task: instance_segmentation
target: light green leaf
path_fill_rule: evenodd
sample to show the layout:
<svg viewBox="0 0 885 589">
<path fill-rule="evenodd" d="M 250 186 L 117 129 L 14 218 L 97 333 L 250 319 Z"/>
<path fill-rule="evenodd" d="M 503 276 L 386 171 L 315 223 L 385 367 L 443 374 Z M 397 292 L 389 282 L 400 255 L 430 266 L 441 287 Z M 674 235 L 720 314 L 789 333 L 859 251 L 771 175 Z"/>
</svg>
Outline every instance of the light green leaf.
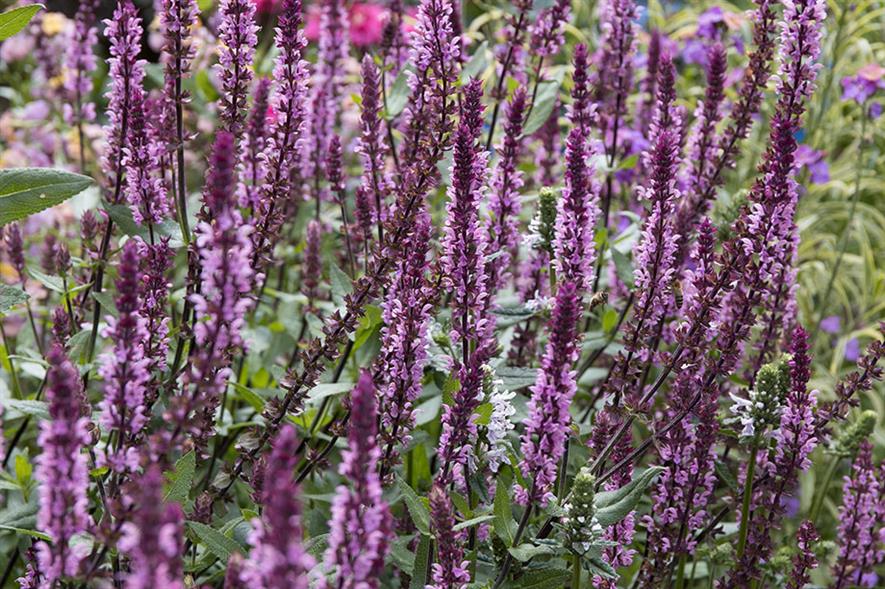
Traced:
<svg viewBox="0 0 885 589">
<path fill-rule="evenodd" d="M 356 383 L 350 382 L 340 382 L 338 383 L 325 383 L 319 384 L 309 390 L 308 395 L 308 401 L 315 402 L 327 397 L 334 396 L 348 392 L 353 389 Z"/>
<path fill-rule="evenodd" d="M 5 313 L 7 312 L 16 306 L 23 303 L 28 300 L 29 296 L 21 287 L 4 284 L 0 284 L 0 313 Z"/>
<path fill-rule="evenodd" d="M 48 289 L 57 293 L 61 294 L 65 293 L 64 283 L 61 277 L 46 274 L 34 268 L 30 267 L 26 270 L 30 276 L 39 282 Z"/>
<path fill-rule="evenodd" d="M 47 403 L 43 401 L 15 399 L 4 400 L 4 408 L 14 410 L 26 415 L 30 415 L 40 419 L 49 420 L 50 416 Z"/>
<path fill-rule="evenodd" d="M 393 118 L 397 116 L 404 110 L 407 103 L 410 91 L 408 80 L 410 75 L 409 68 L 403 68 L 399 73 L 387 94 L 386 109 L 388 118 Z"/>
<path fill-rule="evenodd" d="M 211 527 L 202 523 L 188 520 L 187 525 L 198 537 L 211 553 L 223 562 L 227 561 L 232 553 L 237 552 L 244 552 L 243 548 L 237 542 Z"/>
<path fill-rule="evenodd" d="M 105 291 L 97 292 L 93 290 L 90 295 L 101 305 L 103 311 L 115 317 L 119 316 L 113 296 L 109 293 Z"/>
<path fill-rule="evenodd" d="M 344 297 L 352 291 L 352 280 L 340 267 L 333 263 L 330 268 L 330 276 L 332 299 L 338 304 L 343 304 Z"/>
<path fill-rule="evenodd" d="M 396 480 L 397 485 L 401 492 L 407 508 L 418 531 L 425 535 L 430 535 L 430 518 L 429 511 L 426 505 L 410 486 L 398 476 Z"/>
<path fill-rule="evenodd" d="M 549 119 L 557 101 L 562 80 L 560 75 L 556 79 L 543 81 L 539 85 L 537 94 L 529 116 L 523 130 L 523 135 L 527 136 L 532 134 L 540 128 Z"/>
<path fill-rule="evenodd" d="M 596 493 L 595 498 L 595 504 L 597 508 L 597 519 L 600 525 L 607 527 L 620 521 L 633 510 L 641 498 L 645 490 L 665 467 L 656 466 L 648 469 L 637 476 L 628 484 L 614 491 Z"/>
<path fill-rule="evenodd" d="M 93 183 L 92 179 L 86 176 L 58 170 L 42 168 L 12 168 L 0 171 L 0 226 L 22 219 L 56 205 L 81 192 Z"/>
<path fill-rule="evenodd" d="M 170 475 L 168 475 L 169 486 L 163 501 L 170 502 L 184 503 L 187 499 L 192 486 L 196 467 L 196 460 L 194 451 L 192 450 L 177 460 L 174 469 Z"/>
<path fill-rule="evenodd" d="M 43 5 L 37 4 L 31 4 L 8 10 L 0 15 L 0 41 L 4 41 L 21 31 L 26 26 L 39 10 L 44 9 Z"/>
<path fill-rule="evenodd" d="M 548 545 L 535 545 L 526 543 L 516 547 L 511 547 L 508 550 L 512 556 L 521 562 L 525 562 L 537 556 L 555 554 L 555 548 Z"/>
<path fill-rule="evenodd" d="M 475 51 L 469 61 L 463 68 L 461 74 L 461 80 L 465 83 L 471 79 L 481 75 L 487 69 L 489 64 L 488 53 L 488 42 L 484 41 Z"/>
<path fill-rule="evenodd" d="M 534 384 L 537 377 L 537 369 L 533 368 L 504 366 L 500 366 L 496 371 L 496 376 L 502 380 L 504 388 L 510 391 L 528 387 Z"/>
<path fill-rule="evenodd" d="M 454 531 L 458 531 L 469 528 L 488 521 L 495 519 L 496 516 L 492 514 L 486 514 L 469 519 L 459 523 L 452 527 Z"/>
</svg>

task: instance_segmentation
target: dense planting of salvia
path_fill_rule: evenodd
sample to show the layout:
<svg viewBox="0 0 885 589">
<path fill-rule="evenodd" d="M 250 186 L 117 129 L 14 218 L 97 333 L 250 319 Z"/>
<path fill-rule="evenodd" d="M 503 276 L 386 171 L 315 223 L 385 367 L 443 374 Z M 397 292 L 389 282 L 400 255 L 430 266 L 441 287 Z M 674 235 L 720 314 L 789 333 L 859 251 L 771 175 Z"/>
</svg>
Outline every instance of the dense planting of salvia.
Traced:
<svg viewBox="0 0 885 589">
<path fill-rule="evenodd" d="M 827 4 L 822 0 L 756 0 L 742 38 L 727 37 L 714 8 L 698 24 L 702 89 L 682 96 L 680 80 L 691 69 L 664 34 L 643 31 L 634 0 L 600 0 L 591 32 L 573 30 L 570 1 L 503 3 L 503 17 L 464 33 L 469 16 L 454 0 L 389 1 L 377 39 L 367 43 L 347 35 L 354 13 L 344 0 L 322 0 L 309 44 L 302 2 L 159 0 L 154 11 L 120 0 L 107 20 L 98 22 L 103 2 L 81 1 L 64 52 L 35 51 L 37 86 L 71 132 L 76 150 L 55 158 L 96 180 L 101 204 L 50 233 L 18 223 L 4 227 L 3 250 L 18 283 L 62 284 L 8 312 L 3 338 L 9 395 L 4 415 L 2 580 L 25 587 L 225 588 L 524 587 L 779 587 L 875 585 L 885 553 L 885 470 L 869 437 L 876 416 L 862 411 L 861 398 L 882 378 L 883 343 L 873 341 L 833 391 L 812 391 L 809 339 L 818 326 L 796 310 L 798 139 L 819 72 Z M 711 214 L 755 126 L 768 138 L 754 177 L 725 216 Z M 803 473 L 818 459 L 830 465 L 807 510 L 793 507 Z M 196 79 L 217 97 L 208 112 L 196 112 L 190 96 Z M 107 52 L 107 93 L 99 103 L 96 68 Z M 144 61 L 149 27 L 159 64 Z"/>
</svg>

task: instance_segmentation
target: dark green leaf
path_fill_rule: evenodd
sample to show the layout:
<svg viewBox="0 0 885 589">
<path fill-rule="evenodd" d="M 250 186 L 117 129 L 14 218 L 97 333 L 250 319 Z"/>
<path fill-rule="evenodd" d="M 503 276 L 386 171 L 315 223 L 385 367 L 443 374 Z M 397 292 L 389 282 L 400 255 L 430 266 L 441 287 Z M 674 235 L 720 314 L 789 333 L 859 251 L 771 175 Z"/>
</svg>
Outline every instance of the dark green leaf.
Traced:
<svg viewBox="0 0 885 589">
<path fill-rule="evenodd" d="M 129 236 L 139 236 L 148 243 L 150 240 L 150 232 L 147 226 L 137 224 L 134 220 L 129 206 L 120 204 L 122 205 L 106 205 L 105 207 L 110 217 L 117 225 L 123 233 Z M 168 219 L 163 221 L 160 225 L 154 227 L 155 235 L 168 237 L 170 247 L 177 248 L 184 244 L 179 224 L 174 221 Z"/>
<path fill-rule="evenodd" d="M 16 306 L 24 303 L 30 297 L 21 287 L 4 284 L 0 284 L 0 313 L 5 313 L 7 312 Z"/>
<path fill-rule="evenodd" d="M 0 15 L 0 41 L 4 41 L 21 31 L 30 21 L 37 12 L 44 7 L 39 4 L 31 4 L 8 10 Z"/>
<path fill-rule="evenodd" d="M 516 533 L 517 525 L 513 518 L 509 494 L 508 492 L 509 484 L 505 484 L 505 481 L 499 480 L 497 483 L 493 507 L 495 519 L 494 518 L 493 527 L 497 536 L 504 542 L 507 547 L 512 546 Z"/>
<path fill-rule="evenodd" d="M 520 579 L 518 586 L 522 589 L 545 589 L 562 585 L 571 575 L 570 571 L 563 569 L 542 569 L 540 570 L 534 570 L 526 572 Z"/>
<path fill-rule="evenodd" d="M 164 500 L 170 502 L 184 503 L 187 499 L 192 486 L 196 467 L 196 460 L 194 450 L 191 451 L 179 458 L 175 465 L 174 469 L 168 477 L 169 485 Z"/>
<path fill-rule="evenodd" d="M 613 260 L 615 264 L 616 273 L 619 279 L 628 287 L 632 287 L 634 283 L 634 272 L 632 263 L 629 257 L 616 248 L 612 248 L 611 252 Z"/>
<path fill-rule="evenodd" d="M 30 276 L 35 279 L 48 289 L 60 294 L 65 294 L 65 290 L 64 283 L 61 277 L 46 274 L 34 268 L 30 267 L 26 270 Z"/>
<path fill-rule="evenodd" d="M 431 540 L 429 536 L 421 535 L 418 546 L 415 554 L 414 565 L 411 572 L 411 578 L 410 589 L 424 589 L 428 576 L 428 572 L 430 567 L 431 545 Z"/>
<path fill-rule="evenodd" d="M 338 305 L 343 304 L 344 296 L 348 294 L 352 291 L 352 280 L 340 267 L 333 263 L 330 268 L 330 277 L 332 298 Z"/>
<path fill-rule="evenodd" d="M 466 520 L 455 525 L 453 528 L 454 531 L 458 531 L 469 528 L 487 521 L 493 520 L 496 516 L 492 514 L 488 514 L 479 516 Z"/>
<path fill-rule="evenodd" d="M 430 535 L 430 517 L 428 508 L 421 499 L 409 485 L 401 478 L 397 477 L 396 483 L 402 494 L 407 508 L 417 529 L 424 535 Z"/>
<path fill-rule="evenodd" d="M 118 316 L 118 312 L 116 306 L 113 296 L 109 293 L 105 291 L 97 292 L 93 290 L 90 295 L 102 306 L 102 311 L 116 317 Z"/>
<path fill-rule="evenodd" d="M 39 531 L 0 524 L 0 529 L 8 530 L 14 532 L 19 535 L 26 535 L 44 541 L 48 543 L 52 543 L 52 538 L 48 535 Z"/>
<path fill-rule="evenodd" d="M 58 170 L 42 168 L 13 168 L 0 171 L 0 226 L 26 217 L 56 205 L 81 192 L 92 184 L 92 179 L 86 176 Z"/>
<path fill-rule="evenodd" d="M 597 519 L 600 525 L 607 527 L 620 521 L 634 510 L 645 490 L 664 468 L 657 465 L 646 470 L 634 478 L 631 482 L 617 490 L 606 492 L 597 493 L 595 497 L 595 504 L 597 508 Z"/>
<path fill-rule="evenodd" d="M 187 525 L 198 537 L 210 552 L 223 562 L 227 561 L 232 553 L 237 552 L 244 552 L 243 548 L 237 542 L 211 527 L 200 522 L 188 521 Z"/>
<path fill-rule="evenodd" d="M 534 384 L 537 376 L 537 369 L 533 368 L 502 366 L 496 369 L 496 376 L 502 380 L 504 388 L 508 390 L 515 390 L 528 387 Z"/>
</svg>

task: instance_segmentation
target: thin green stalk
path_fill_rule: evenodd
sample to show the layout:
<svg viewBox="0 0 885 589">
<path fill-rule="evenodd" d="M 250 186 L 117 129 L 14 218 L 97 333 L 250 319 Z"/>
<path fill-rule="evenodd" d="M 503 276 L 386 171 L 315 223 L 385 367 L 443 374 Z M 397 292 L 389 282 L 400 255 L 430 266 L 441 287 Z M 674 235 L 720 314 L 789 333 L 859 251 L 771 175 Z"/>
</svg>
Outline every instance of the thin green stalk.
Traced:
<svg viewBox="0 0 885 589">
<path fill-rule="evenodd" d="M 809 519 L 812 523 L 816 524 L 818 518 L 827 494 L 828 489 L 838 467 L 841 457 L 836 455 L 831 461 L 827 468 L 821 485 L 817 487 L 811 509 L 809 513 Z"/>
<path fill-rule="evenodd" d="M 752 443 L 752 448 L 745 479 L 743 497 L 741 519 L 739 531 L 739 540 L 737 550 L 737 559 L 739 562 L 744 553 L 746 545 L 748 533 L 750 503 L 751 503 L 756 462 L 758 450 L 758 440 L 754 439 Z"/>
<path fill-rule="evenodd" d="M 573 557 L 571 585 L 571 589 L 580 589 L 581 575 L 581 568 L 582 568 L 580 555 L 574 553 Z"/>
<path fill-rule="evenodd" d="M 866 144 L 866 126 L 868 117 L 866 111 L 866 105 L 864 103 L 861 127 L 860 144 L 858 151 L 857 167 L 855 172 L 854 189 L 846 225 L 841 235 L 838 254 L 822 298 L 819 303 L 818 319 L 815 325 L 815 329 L 811 341 L 815 341 L 818 334 L 821 322 L 826 311 L 826 307 L 833 289 L 836 277 L 838 273 L 847 248 L 848 240 L 853 223 L 860 194 L 860 188 L 862 173 L 864 166 L 864 160 Z"/>
</svg>

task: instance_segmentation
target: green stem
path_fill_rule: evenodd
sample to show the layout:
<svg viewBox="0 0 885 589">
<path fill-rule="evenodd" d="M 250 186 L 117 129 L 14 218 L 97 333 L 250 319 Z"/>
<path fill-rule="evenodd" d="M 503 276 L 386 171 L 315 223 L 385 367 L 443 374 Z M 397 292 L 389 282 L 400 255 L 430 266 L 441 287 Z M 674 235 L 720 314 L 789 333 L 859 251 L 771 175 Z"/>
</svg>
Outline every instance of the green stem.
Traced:
<svg viewBox="0 0 885 589">
<path fill-rule="evenodd" d="M 831 461 L 825 473 L 823 480 L 823 484 L 817 487 L 812 506 L 809 515 L 809 520 L 816 525 L 816 523 L 826 497 L 828 489 L 838 467 L 841 456 L 835 456 Z"/>
<path fill-rule="evenodd" d="M 571 589 L 580 589 L 581 575 L 581 568 L 582 568 L 580 555 L 574 553 L 573 557 L 572 572 Z"/>
<path fill-rule="evenodd" d="M 860 193 L 861 178 L 864 167 L 864 159 L 866 143 L 866 130 L 867 116 L 866 111 L 867 107 L 866 102 L 863 106 L 860 141 L 858 152 L 852 199 L 845 227 L 840 237 L 838 254 L 822 298 L 820 302 L 820 308 L 814 333 L 811 342 L 815 341 L 831 294 L 844 256 L 846 251 L 851 228 L 853 224 Z"/>
<path fill-rule="evenodd" d="M 675 584 L 675 589 L 683 589 L 685 578 L 685 574 L 686 554 L 682 553 L 679 559 L 677 567 L 677 576 Z M 692 574 L 692 578 L 695 576 Z"/>
<path fill-rule="evenodd" d="M 748 534 L 749 512 L 752 495 L 753 485 L 758 447 L 758 440 L 754 439 L 752 443 L 752 449 L 745 479 L 741 518 L 739 533 L 739 540 L 737 550 L 737 559 L 739 562 L 744 553 Z"/>
</svg>

